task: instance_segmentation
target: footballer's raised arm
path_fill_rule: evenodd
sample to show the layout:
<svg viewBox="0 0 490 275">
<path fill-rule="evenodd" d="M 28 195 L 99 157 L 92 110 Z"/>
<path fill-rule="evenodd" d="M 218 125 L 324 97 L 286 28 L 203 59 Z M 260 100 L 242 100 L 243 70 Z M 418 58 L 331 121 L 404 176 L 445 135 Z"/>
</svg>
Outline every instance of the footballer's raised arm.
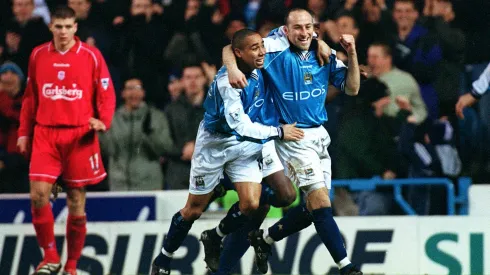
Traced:
<svg viewBox="0 0 490 275">
<path fill-rule="evenodd" d="M 348 62 L 347 77 L 345 87 L 345 94 L 353 96 L 357 95 L 360 88 L 360 70 L 358 62 L 357 54 L 355 46 L 355 40 L 353 36 L 345 34 L 341 36 L 340 41 L 341 46 L 347 51 L 348 57 Z"/>
</svg>

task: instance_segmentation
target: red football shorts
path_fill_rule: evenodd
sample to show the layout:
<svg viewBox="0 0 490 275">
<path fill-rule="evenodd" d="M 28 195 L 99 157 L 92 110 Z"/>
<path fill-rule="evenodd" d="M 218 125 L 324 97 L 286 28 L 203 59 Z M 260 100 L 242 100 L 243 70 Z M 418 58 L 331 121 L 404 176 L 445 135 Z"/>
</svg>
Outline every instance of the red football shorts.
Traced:
<svg viewBox="0 0 490 275">
<path fill-rule="evenodd" d="M 65 185 L 74 188 L 81 187 L 98 183 L 106 177 L 106 173 L 102 162 L 98 137 L 95 131 L 89 129 L 88 125 L 81 127 L 65 127 L 67 128 L 35 126 L 30 166 L 29 177 L 31 181 L 42 181 L 54 184 L 61 174 Z"/>
</svg>

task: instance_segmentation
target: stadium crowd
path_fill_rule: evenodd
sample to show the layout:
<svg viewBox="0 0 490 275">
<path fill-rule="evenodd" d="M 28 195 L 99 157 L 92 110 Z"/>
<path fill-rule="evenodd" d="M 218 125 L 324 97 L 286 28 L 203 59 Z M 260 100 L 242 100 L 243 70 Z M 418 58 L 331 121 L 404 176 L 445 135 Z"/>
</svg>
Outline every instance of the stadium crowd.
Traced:
<svg viewBox="0 0 490 275">
<path fill-rule="evenodd" d="M 75 10 L 78 22 L 77 36 L 83 41 L 98 48 L 107 62 L 117 94 L 118 107 L 110 130 L 100 135 L 102 156 L 109 175 L 105 181 L 89 189 L 98 191 L 153 190 L 188 189 L 190 165 L 197 130 L 204 113 L 202 105 L 207 90 L 221 64 L 222 48 L 228 44 L 236 31 L 245 28 L 257 29 L 264 38 L 273 29 L 282 25 L 287 8 L 306 7 L 314 13 L 316 34 L 336 51 L 338 58 L 345 61 L 347 56 L 340 44 L 340 34 L 352 34 L 356 39 L 358 56 L 365 77 L 358 97 L 349 97 L 330 87 L 326 104 L 329 117 L 326 127 L 333 140 L 329 150 L 332 157 L 333 179 L 369 178 L 377 176 L 387 179 L 414 177 L 449 177 L 470 176 L 474 182 L 488 182 L 490 175 L 490 96 L 483 96 L 474 107 L 464 109 L 464 118 L 457 117 L 455 107 L 459 97 L 473 89 L 472 85 L 490 62 L 490 2 L 475 0 L 172 0 L 12 0 L 0 2 L 0 193 L 25 193 L 29 191 L 28 160 L 18 153 L 16 146 L 19 116 L 29 57 L 34 47 L 51 39 L 49 29 L 50 13 L 57 5 L 67 4 Z M 334 206 L 338 215 L 378 215 L 394 213 L 391 191 L 382 189 L 351 194 L 348 190 L 338 189 Z M 419 214 L 443 213 L 440 190 L 419 187 L 406 190 L 406 194 Z"/>
</svg>

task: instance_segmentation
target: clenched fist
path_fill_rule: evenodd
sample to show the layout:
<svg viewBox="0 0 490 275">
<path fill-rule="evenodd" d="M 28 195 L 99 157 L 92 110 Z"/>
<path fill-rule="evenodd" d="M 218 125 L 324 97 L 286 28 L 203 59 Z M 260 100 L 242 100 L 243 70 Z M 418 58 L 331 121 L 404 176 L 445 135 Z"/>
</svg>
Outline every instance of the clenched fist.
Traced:
<svg viewBox="0 0 490 275">
<path fill-rule="evenodd" d="M 353 36 L 348 34 L 342 34 L 340 38 L 340 42 L 341 46 L 345 49 L 348 54 L 355 54 L 356 52 L 355 44 L 355 40 Z"/>
</svg>

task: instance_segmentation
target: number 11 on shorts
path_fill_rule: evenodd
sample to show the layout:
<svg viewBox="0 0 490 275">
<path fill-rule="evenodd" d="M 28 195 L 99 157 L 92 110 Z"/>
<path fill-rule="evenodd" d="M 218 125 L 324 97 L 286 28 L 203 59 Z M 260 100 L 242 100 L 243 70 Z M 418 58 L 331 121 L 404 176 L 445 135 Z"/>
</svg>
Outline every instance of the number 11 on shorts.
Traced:
<svg viewBox="0 0 490 275">
<path fill-rule="evenodd" d="M 89 157 L 89 159 L 92 170 L 97 171 L 99 170 L 99 157 L 98 153 L 95 154 Z"/>
</svg>

